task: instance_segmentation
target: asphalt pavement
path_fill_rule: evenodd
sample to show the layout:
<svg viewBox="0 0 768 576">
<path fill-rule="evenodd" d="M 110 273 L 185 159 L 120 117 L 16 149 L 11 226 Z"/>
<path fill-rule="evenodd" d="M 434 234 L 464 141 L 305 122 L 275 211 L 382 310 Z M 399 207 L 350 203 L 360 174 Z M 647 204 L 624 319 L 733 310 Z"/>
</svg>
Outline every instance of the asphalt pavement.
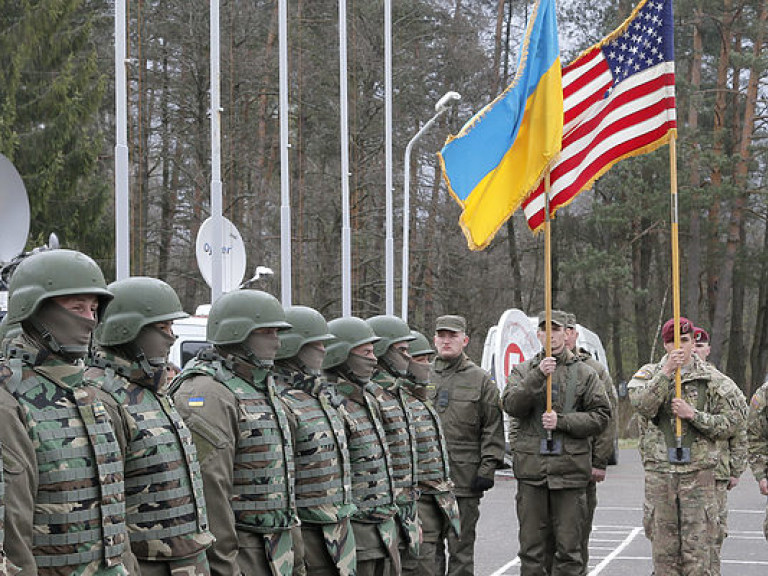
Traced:
<svg viewBox="0 0 768 576">
<path fill-rule="evenodd" d="M 598 486 L 598 502 L 590 544 L 589 576 L 649 576 L 652 572 L 651 547 L 642 530 L 643 483 L 643 471 L 636 449 L 629 448 L 620 450 L 619 464 L 608 468 L 607 479 Z M 482 500 L 475 552 L 475 575 L 480 576 L 513 576 L 519 574 L 517 527 L 514 499 L 516 491 L 516 482 L 509 471 L 498 471 L 495 485 Z M 739 485 L 729 493 L 729 533 L 722 550 L 722 576 L 763 576 L 768 573 L 768 545 L 763 534 L 762 527 L 767 499 L 761 495 L 749 469 L 742 477 Z"/>
</svg>

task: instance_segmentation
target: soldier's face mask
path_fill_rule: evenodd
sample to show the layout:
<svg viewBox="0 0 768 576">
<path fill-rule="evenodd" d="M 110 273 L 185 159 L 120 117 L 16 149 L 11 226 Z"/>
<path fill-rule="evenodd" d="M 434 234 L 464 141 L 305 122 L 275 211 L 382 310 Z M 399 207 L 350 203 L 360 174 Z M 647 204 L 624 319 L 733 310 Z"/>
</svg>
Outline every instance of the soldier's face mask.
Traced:
<svg viewBox="0 0 768 576">
<path fill-rule="evenodd" d="M 155 366 L 163 366 L 166 362 L 172 346 L 177 337 L 168 334 L 154 325 L 149 325 L 143 327 L 135 339 L 135 344 L 140 348 L 150 365 Z"/>
<path fill-rule="evenodd" d="M 345 363 L 352 374 L 356 377 L 364 381 L 368 381 L 372 377 L 377 364 L 377 359 L 368 357 L 353 353 L 350 353 Z"/>
<path fill-rule="evenodd" d="M 325 355 L 325 349 L 323 345 L 319 343 L 311 343 L 303 346 L 298 352 L 297 357 L 303 366 L 314 373 L 318 373 L 320 372 Z"/>
<path fill-rule="evenodd" d="M 254 357 L 263 362 L 268 363 L 273 362 L 280 346 L 279 338 L 276 330 L 271 330 L 268 332 L 261 332 L 254 330 L 245 341 L 245 346 Z"/>
<path fill-rule="evenodd" d="M 400 376 L 405 376 L 407 372 L 410 359 L 410 357 L 407 353 L 401 352 L 395 345 L 391 345 L 387 350 L 381 359 L 383 364 L 395 375 Z"/>
<path fill-rule="evenodd" d="M 82 358 L 87 354 L 92 332 L 96 325 L 96 320 L 69 311 L 52 300 L 48 299 L 41 306 L 38 311 L 34 314 L 33 319 L 37 325 L 46 344 L 55 352 L 73 358 Z"/>
<path fill-rule="evenodd" d="M 429 363 L 417 362 L 413 360 L 410 360 L 407 371 L 408 371 L 408 376 L 411 381 L 417 384 L 427 384 L 429 380 L 430 369 L 431 367 Z"/>
</svg>

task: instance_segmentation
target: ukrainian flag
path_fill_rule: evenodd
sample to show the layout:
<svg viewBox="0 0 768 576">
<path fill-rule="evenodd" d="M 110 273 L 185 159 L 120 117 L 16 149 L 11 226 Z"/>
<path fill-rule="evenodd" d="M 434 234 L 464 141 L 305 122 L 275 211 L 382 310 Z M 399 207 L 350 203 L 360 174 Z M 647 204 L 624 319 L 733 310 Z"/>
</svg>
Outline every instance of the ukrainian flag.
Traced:
<svg viewBox="0 0 768 576">
<path fill-rule="evenodd" d="M 538 0 L 526 31 L 514 80 L 505 91 L 468 121 L 457 136 L 450 136 L 439 155 L 444 177 L 452 194 L 463 209 L 459 222 L 472 250 L 481 250 L 488 245 L 499 229 L 537 186 L 557 156 L 561 148 L 563 121 L 563 100 L 555 4 L 554 0 Z"/>
</svg>

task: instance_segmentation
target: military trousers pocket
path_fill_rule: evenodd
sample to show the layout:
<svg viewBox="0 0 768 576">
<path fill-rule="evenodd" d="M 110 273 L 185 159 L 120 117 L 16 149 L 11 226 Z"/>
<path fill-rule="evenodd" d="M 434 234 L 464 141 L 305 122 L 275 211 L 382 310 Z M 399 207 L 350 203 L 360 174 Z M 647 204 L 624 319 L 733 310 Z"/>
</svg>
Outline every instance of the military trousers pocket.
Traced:
<svg viewBox="0 0 768 576">
<path fill-rule="evenodd" d="M 654 540 L 653 539 L 653 527 L 655 516 L 655 506 L 651 505 L 646 502 L 644 504 L 643 525 L 646 538 L 650 541 Z"/>
</svg>

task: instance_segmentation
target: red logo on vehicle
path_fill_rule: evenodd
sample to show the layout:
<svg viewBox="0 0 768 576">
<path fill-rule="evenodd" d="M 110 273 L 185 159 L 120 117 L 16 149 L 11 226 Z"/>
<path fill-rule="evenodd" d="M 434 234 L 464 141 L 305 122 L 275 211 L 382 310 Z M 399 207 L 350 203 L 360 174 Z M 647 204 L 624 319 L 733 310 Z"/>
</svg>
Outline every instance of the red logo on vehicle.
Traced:
<svg viewBox="0 0 768 576">
<path fill-rule="evenodd" d="M 516 343 L 512 342 L 507 347 L 504 354 L 504 373 L 505 377 L 509 375 L 512 367 L 525 361 L 525 358 L 521 349 Z"/>
</svg>

